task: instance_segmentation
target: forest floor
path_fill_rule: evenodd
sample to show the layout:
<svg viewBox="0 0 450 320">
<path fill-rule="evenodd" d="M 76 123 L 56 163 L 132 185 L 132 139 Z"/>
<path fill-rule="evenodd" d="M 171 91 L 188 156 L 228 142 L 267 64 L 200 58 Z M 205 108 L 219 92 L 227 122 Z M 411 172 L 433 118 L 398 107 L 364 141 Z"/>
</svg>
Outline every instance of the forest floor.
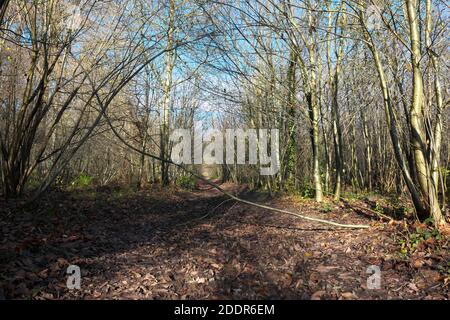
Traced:
<svg viewBox="0 0 450 320">
<path fill-rule="evenodd" d="M 156 188 L 140 192 L 111 188 L 51 193 L 33 208 L 23 209 L 20 202 L 3 202 L 0 207 L 0 299 L 248 299 L 449 299 L 450 253 L 447 240 L 432 235 L 424 236 L 412 233 L 401 220 L 388 223 L 369 211 L 353 208 L 350 204 L 318 203 L 298 197 L 284 197 L 270 199 L 261 194 L 247 192 L 241 187 L 241 194 L 249 199 L 310 216 L 346 223 L 371 225 L 370 229 L 341 229 L 230 201 L 218 192 L 205 186 L 200 186 L 201 190 L 185 191 Z M 67 290 L 67 267 L 72 264 L 81 268 L 81 290 Z M 381 268 L 381 285 L 379 289 L 367 288 L 367 268 L 372 265 Z M 369 208 L 372 204 L 359 199 L 356 203 L 360 208 Z M 230 191 L 238 191 L 235 185 L 227 184 L 222 186 Z"/>
</svg>

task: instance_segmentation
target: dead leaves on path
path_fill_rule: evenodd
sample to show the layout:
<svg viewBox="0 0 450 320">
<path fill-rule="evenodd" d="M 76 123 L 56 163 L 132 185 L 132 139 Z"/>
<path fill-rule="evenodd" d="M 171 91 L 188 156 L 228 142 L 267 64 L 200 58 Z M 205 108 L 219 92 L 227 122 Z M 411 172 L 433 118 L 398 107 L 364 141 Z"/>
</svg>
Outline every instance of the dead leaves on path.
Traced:
<svg viewBox="0 0 450 320">
<path fill-rule="evenodd" d="M 407 299 L 416 298 L 449 299 L 448 281 L 444 271 L 438 269 L 448 257 L 448 252 L 412 256 L 410 260 L 399 259 L 399 246 L 395 239 L 397 225 L 383 224 L 341 207 L 330 212 L 322 210 L 320 206 L 309 202 L 297 202 L 281 199 L 272 204 L 278 207 L 299 210 L 311 216 L 360 224 L 373 224 L 371 230 L 339 230 L 244 205 L 223 204 L 212 212 L 225 199 L 213 190 L 187 193 L 141 192 L 118 197 L 109 190 L 95 193 L 95 197 L 86 198 L 81 195 L 55 194 L 31 213 L 18 212 L 7 215 L 13 208 L 1 209 L 0 229 L 4 235 L 0 243 L 0 298 L 65 299 L 245 299 L 274 298 L 315 299 Z M 66 289 L 66 269 L 69 264 L 79 265 L 82 272 L 82 287 L 79 291 Z M 382 273 L 381 290 L 368 290 L 366 269 L 370 265 L 379 265 Z"/>
</svg>

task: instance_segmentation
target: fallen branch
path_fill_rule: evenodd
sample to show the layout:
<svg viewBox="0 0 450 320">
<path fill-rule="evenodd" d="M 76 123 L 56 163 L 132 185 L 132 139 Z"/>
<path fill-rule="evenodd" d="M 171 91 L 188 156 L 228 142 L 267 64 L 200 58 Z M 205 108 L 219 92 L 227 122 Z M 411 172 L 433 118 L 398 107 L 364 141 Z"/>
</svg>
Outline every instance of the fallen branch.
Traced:
<svg viewBox="0 0 450 320">
<path fill-rule="evenodd" d="M 180 223 L 174 226 L 182 226 L 187 225 L 195 221 L 199 221 L 206 218 L 207 217 L 212 213 L 218 208 L 224 204 L 225 203 L 234 199 L 227 199 L 223 201 L 218 205 L 208 212 L 202 216 L 198 218 L 195 218 L 185 222 Z"/>
<path fill-rule="evenodd" d="M 368 211 L 379 216 L 379 217 L 387 220 L 390 221 L 394 220 L 393 218 L 384 214 L 371 209 L 370 208 L 362 207 L 358 205 L 353 203 L 351 205 L 350 201 L 342 196 L 340 196 L 339 199 L 341 201 L 346 205 L 350 207 L 350 209 L 354 210 L 355 212 L 355 208 L 360 210 L 363 211 Z M 323 192 L 331 196 L 334 196 L 334 193 L 328 192 Z"/>
<path fill-rule="evenodd" d="M 365 211 L 367 211 L 374 214 L 378 216 L 382 219 L 388 220 L 389 221 L 393 221 L 394 219 L 382 213 L 376 211 L 369 208 L 363 207 L 353 203 L 352 204 L 347 200 L 346 199 L 341 197 L 340 199 L 348 206 L 353 210 L 358 209 L 364 212 Z"/>
</svg>

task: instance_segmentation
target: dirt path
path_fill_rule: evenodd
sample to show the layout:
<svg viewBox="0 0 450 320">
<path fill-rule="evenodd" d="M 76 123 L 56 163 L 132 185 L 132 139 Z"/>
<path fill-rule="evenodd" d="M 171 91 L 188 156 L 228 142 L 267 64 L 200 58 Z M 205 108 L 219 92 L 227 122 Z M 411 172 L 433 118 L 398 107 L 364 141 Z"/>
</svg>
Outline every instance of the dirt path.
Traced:
<svg viewBox="0 0 450 320">
<path fill-rule="evenodd" d="M 310 201 L 298 201 L 288 198 L 265 202 L 275 206 L 298 211 L 311 216 L 349 223 L 371 224 L 369 230 L 340 230 L 229 201 L 216 191 L 200 184 L 200 190 L 189 192 L 154 190 L 139 193 L 108 189 L 93 192 L 55 194 L 34 209 L 25 212 L 9 202 L 1 210 L 0 230 L 2 235 L 0 246 L 0 298 L 67 299 L 81 298 L 88 299 L 168 299 L 231 299 L 283 298 L 306 299 L 382 299 L 428 298 L 446 299 L 450 297 L 441 268 L 449 261 L 448 248 L 421 256 L 418 264 L 416 259 L 401 259 L 399 252 L 399 233 L 395 230 L 398 226 L 385 224 L 349 209 L 331 204 L 325 208 Z M 69 264 L 79 265 L 82 275 L 81 290 L 67 290 L 66 285 L 66 269 Z M 367 269 L 371 264 L 381 268 L 381 289 L 367 289 Z M 264 200 L 257 195 L 247 195 L 254 200 Z M 225 185 L 228 190 L 237 189 L 231 185 Z"/>
</svg>

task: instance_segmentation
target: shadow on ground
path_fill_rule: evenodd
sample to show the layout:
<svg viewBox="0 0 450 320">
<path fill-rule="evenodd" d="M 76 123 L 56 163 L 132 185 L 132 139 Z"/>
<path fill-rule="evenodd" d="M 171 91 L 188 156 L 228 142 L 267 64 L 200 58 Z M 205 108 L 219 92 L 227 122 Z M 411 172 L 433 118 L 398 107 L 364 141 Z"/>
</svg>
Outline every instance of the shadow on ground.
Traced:
<svg viewBox="0 0 450 320">
<path fill-rule="evenodd" d="M 1 215 L 0 291 L 0 298 L 67 299 L 83 298 L 88 299 L 116 298 L 121 299 L 247 299 L 372 298 L 391 297 L 395 293 L 398 298 L 428 295 L 428 291 L 398 290 L 399 283 L 407 285 L 415 277 L 405 263 L 388 257 L 392 250 L 396 250 L 389 234 L 381 230 L 376 234 L 361 230 L 338 230 L 317 225 L 232 202 L 213 190 L 189 192 L 170 192 L 166 190 L 131 192 L 109 189 L 81 193 L 52 193 L 32 209 L 22 209 L 14 203 L 5 203 Z M 392 278 L 380 290 L 368 291 L 365 286 L 367 277 L 366 268 L 372 264 L 381 265 Z M 71 264 L 79 265 L 82 275 L 82 290 L 68 290 L 66 268 Z M 338 220 L 342 218 L 342 212 L 326 213 L 303 206 L 307 214 Z M 352 223 L 368 223 L 368 218 L 352 215 Z M 444 295 L 449 293 L 440 289 L 439 294 Z"/>
</svg>

